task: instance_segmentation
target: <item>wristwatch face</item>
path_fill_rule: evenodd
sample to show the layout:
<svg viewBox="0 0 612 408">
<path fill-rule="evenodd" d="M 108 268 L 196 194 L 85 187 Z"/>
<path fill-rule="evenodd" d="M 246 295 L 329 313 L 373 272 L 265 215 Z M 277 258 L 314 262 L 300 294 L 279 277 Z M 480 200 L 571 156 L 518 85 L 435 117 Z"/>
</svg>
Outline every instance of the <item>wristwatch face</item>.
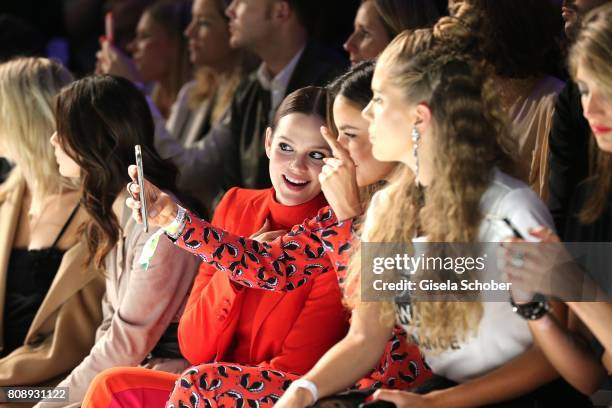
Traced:
<svg viewBox="0 0 612 408">
<path fill-rule="evenodd" d="M 520 305 L 513 302 L 513 311 L 518 314 L 522 317 L 529 320 L 535 320 L 541 318 L 549 309 L 548 302 L 544 301 L 538 301 L 534 302 L 530 302 L 525 304 Z"/>
</svg>

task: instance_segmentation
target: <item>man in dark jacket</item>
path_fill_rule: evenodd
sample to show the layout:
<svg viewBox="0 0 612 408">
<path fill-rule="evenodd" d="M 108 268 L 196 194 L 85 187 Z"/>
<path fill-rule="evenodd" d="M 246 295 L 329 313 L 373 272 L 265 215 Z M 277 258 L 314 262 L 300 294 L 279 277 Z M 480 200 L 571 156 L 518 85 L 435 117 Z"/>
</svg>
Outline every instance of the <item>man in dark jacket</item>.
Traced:
<svg viewBox="0 0 612 408">
<path fill-rule="evenodd" d="M 257 55 L 262 62 L 258 69 L 242 82 L 235 93 L 229 114 L 204 138 L 195 147 L 178 152 L 170 152 L 166 149 L 159 148 L 163 155 L 172 158 L 182 169 L 178 187 L 202 198 L 205 189 L 209 208 L 224 191 L 233 186 L 252 188 L 263 188 L 271 186 L 264 146 L 265 131 L 282 99 L 294 90 L 310 85 L 323 86 L 347 69 L 348 62 L 333 52 L 320 46 L 309 39 L 309 27 L 320 5 L 317 0 L 233 0 L 225 12 L 230 19 L 231 47 L 247 49 Z"/>
</svg>

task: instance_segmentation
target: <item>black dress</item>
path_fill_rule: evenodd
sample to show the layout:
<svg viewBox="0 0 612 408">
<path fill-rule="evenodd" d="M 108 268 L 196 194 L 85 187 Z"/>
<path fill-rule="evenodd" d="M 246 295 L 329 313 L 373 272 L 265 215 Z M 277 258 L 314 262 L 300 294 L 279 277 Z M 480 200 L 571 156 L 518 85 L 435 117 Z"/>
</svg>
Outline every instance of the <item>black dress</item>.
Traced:
<svg viewBox="0 0 612 408">
<path fill-rule="evenodd" d="M 23 345 L 25 338 L 33 320 L 44 299 L 59 268 L 65 251 L 59 250 L 56 246 L 74 217 L 79 207 L 78 203 L 49 248 L 32 250 L 18 248 L 12 249 L 7 271 L 5 306 L 3 319 L 4 331 L 4 347 L 0 353 L 0 357 L 4 357 Z"/>
</svg>

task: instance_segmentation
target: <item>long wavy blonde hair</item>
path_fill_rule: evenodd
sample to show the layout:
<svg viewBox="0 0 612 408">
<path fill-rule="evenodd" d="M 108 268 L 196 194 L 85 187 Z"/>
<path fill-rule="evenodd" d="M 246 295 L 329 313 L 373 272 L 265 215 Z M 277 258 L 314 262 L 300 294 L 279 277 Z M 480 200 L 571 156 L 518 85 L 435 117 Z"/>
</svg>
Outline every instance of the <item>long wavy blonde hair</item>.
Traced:
<svg viewBox="0 0 612 408">
<path fill-rule="evenodd" d="M 477 242 L 482 215 L 479 208 L 481 198 L 489 185 L 494 166 L 513 173 L 514 142 L 509 133 L 505 116 L 483 71 L 471 57 L 462 52 L 467 44 L 439 27 L 433 30 L 420 30 L 400 34 L 380 56 L 376 67 L 385 66 L 390 83 L 402 90 L 404 100 L 409 104 L 427 103 L 432 113 L 432 136 L 435 140 L 432 156 L 435 174 L 434 181 L 424 191 L 416 184 L 413 172 L 405 166 L 400 167 L 384 192 L 384 197 L 368 215 L 371 228 L 367 232 L 368 242 L 411 243 L 416 235 L 425 235 L 429 242 L 452 243 L 464 243 Z M 482 314 L 482 304 L 478 302 L 415 302 L 412 306 L 414 333 L 420 342 L 430 337 L 437 340 L 432 348 L 440 348 L 436 344 L 450 344 L 453 338 L 463 339 L 476 329 Z M 361 273 L 360 261 L 361 253 L 357 249 L 349 266 L 349 296 L 353 305 L 360 301 L 358 280 Z M 393 319 L 393 304 L 386 304 L 381 319 Z M 453 30 L 461 28 L 453 24 Z"/>
<path fill-rule="evenodd" d="M 59 63 L 45 58 L 19 58 L 0 64 L 0 149 L 16 166 L 0 191 L 0 196 L 21 176 L 32 182 L 33 203 L 41 203 L 43 197 L 60 192 L 62 188 L 76 188 L 75 183 L 61 176 L 49 139 L 55 129 L 55 120 L 54 101 L 61 88 L 71 82 L 73 78 L 69 71 Z"/>
<path fill-rule="evenodd" d="M 572 77 L 576 78 L 576 73 L 579 65 L 589 76 L 594 79 L 605 95 L 612 96 L 612 41 L 612 4 L 609 3 L 591 11 L 583 21 L 576 41 L 570 50 L 569 59 L 569 65 Z M 582 222 L 587 223 L 595 222 L 606 209 L 609 201 L 609 193 L 612 186 L 612 154 L 597 148 L 594 153 L 595 157 L 595 164 L 591 180 L 593 191 L 579 215 Z"/>
<path fill-rule="evenodd" d="M 248 71 L 248 63 L 243 63 L 241 58 L 229 72 L 222 73 L 218 73 L 208 67 L 201 67 L 197 69 L 195 76 L 196 83 L 191 93 L 189 101 L 189 105 L 192 109 L 196 109 L 207 99 L 212 98 L 214 104 L 211 114 L 211 126 L 217 125 L 230 105 L 236 90 Z"/>
</svg>

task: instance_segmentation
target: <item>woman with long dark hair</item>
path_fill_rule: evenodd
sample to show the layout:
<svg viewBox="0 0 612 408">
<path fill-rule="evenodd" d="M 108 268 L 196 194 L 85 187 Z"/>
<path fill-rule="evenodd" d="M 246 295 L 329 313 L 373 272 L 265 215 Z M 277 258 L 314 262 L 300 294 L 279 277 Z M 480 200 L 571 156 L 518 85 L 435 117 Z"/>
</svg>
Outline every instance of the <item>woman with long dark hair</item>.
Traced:
<svg viewBox="0 0 612 408">
<path fill-rule="evenodd" d="M 58 386 L 70 388 L 70 402 L 78 402 L 82 399 L 93 377 L 104 369 L 116 366 L 136 366 L 140 364 L 161 370 L 180 372 L 188 365 L 178 351 L 177 322 L 198 266 L 198 260 L 162 241 L 155 250 L 157 257 L 148 264 L 141 260 L 141 252 L 154 231 L 145 232 L 131 220 L 130 212 L 124 209 L 126 178 L 124 168 L 134 162 L 134 145 L 141 145 L 145 174 L 159 184 L 164 191 L 173 195 L 177 169 L 170 162 L 161 159 L 153 147 L 153 123 L 146 100 L 137 88 L 125 79 L 109 76 L 92 76 L 75 82 L 63 90 L 58 97 L 56 107 L 56 132 L 51 138 L 61 175 L 80 179 L 83 206 L 91 217 L 84 230 L 88 248 L 88 258 L 97 266 L 104 269 L 106 280 L 106 295 L 103 302 L 103 321 L 97 332 L 96 343 L 87 357 Z"/>
</svg>

